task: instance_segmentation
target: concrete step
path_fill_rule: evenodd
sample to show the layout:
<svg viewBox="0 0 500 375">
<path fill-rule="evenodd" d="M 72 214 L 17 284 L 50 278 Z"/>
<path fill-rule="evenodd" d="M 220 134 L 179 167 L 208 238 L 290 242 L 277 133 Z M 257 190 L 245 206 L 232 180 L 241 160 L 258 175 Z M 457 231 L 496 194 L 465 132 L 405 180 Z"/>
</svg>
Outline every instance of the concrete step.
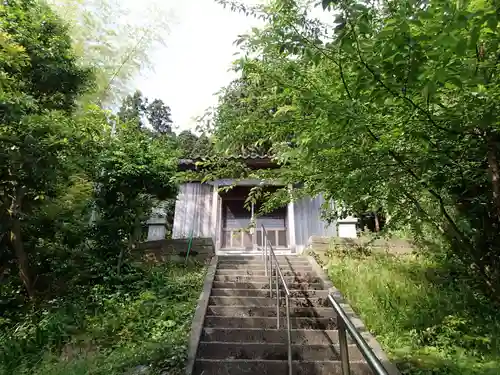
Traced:
<svg viewBox="0 0 500 375">
<path fill-rule="evenodd" d="M 276 329 L 277 321 L 277 317 L 239 317 L 217 316 L 206 316 L 205 318 L 204 327 L 223 328 L 249 328 L 272 329 Z M 291 317 L 291 329 L 306 329 L 329 330 L 336 329 L 335 319 L 331 318 L 299 317 Z M 282 325 L 286 324 L 284 316 L 280 321 Z"/>
<path fill-rule="evenodd" d="M 288 345 L 284 343 L 253 343 L 231 342 L 200 342 L 197 355 L 199 359 L 249 359 L 253 360 L 257 359 L 268 360 L 287 360 L 288 356 Z M 292 360 L 306 360 L 315 361 L 336 360 L 340 360 L 339 347 L 332 345 L 292 345 Z M 363 359 L 361 354 L 355 345 L 349 345 L 349 358 L 354 361 Z"/>
<path fill-rule="evenodd" d="M 232 276 L 230 275 L 237 276 L 265 276 L 265 269 L 260 270 L 234 269 L 217 269 L 215 275 L 220 276 L 225 275 Z M 282 270 L 282 274 L 286 277 L 288 276 L 309 277 L 314 277 L 318 275 L 314 271 L 306 272 L 297 271 L 297 272 L 292 271 L 288 270 Z"/>
<path fill-rule="evenodd" d="M 211 289 L 211 296 L 216 297 L 222 296 L 233 297 L 269 297 L 269 290 L 263 289 L 248 289 L 244 288 L 240 289 L 232 288 L 220 288 L 216 289 Z M 322 298 L 327 299 L 329 292 L 326 290 L 304 290 L 290 289 L 291 297 L 294 298 Z"/>
<path fill-rule="evenodd" d="M 276 360 L 274 361 L 227 359 L 223 361 L 211 359 L 203 359 L 195 361 L 193 375 L 249 375 L 254 374 L 267 375 L 288 374 L 288 362 Z M 292 365 L 293 375 L 340 375 L 342 374 L 340 361 L 293 361 Z M 351 362 L 351 375 L 373 375 L 366 363 L 362 362 Z"/>
<path fill-rule="evenodd" d="M 238 260 L 219 260 L 218 263 L 220 265 L 224 264 L 224 265 L 228 264 L 235 265 L 242 265 L 261 266 L 265 267 L 265 262 L 261 260 L 245 260 L 242 259 Z M 291 265 L 295 265 L 310 266 L 309 260 L 305 259 L 297 259 L 295 260 L 278 260 L 278 264 L 281 266 Z M 276 262 L 273 260 L 273 267 L 275 266 Z"/>
<path fill-rule="evenodd" d="M 214 341 L 219 342 L 240 342 L 273 343 L 287 343 L 287 331 L 284 329 L 268 329 L 264 330 L 259 328 L 249 329 L 240 329 L 208 328 L 204 328 L 201 337 L 201 341 L 208 342 Z M 292 330 L 291 335 L 292 343 L 298 345 L 328 345 L 337 344 L 339 340 L 337 330 Z M 348 335 L 349 343 L 351 341 Z"/>
<path fill-rule="evenodd" d="M 255 261 L 264 262 L 263 258 L 262 253 L 257 253 L 259 254 L 254 256 L 250 256 L 234 255 L 235 256 L 228 255 L 218 256 L 218 261 Z M 279 262 L 284 261 L 309 261 L 306 257 L 295 255 L 277 255 L 276 257 Z"/>
<path fill-rule="evenodd" d="M 216 273 L 214 281 L 225 282 L 269 282 L 269 276 L 240 275 L 236 276 L 237 275 L 217 275 Z M 321 283 L 321 278 L 314 276 L 285 276 L 285 283 L 301 282 L 316 283 Z"/>
<path fill-rule="evenodd" d="M 207 306 L 206 316 L 246 317 L 276 317 L 276 306 L 272 307 L 246 306 Z M 333 308 L 323 307 L 290 307 L 290 317 L 307 317 L 330 318 L 334 318 L 337 317 Z M 281 304 L 280 312 L 280 316 L 285 316 L 286 314 L 285 306 Z"/>
<path fill-rule="evenodd" d="M 217 270 L 224 270 L 233 269 L 238 270 L 265 271 L 265 264 L 257 264 L 251 263 L 253 264 L 233 263 L 218 263 Z M 312 266 L 308 263 L 302 263 L 298 264 L 280 264 L 280 268 L 283 272 L 283 270 L 287 270 L 305 269 L 311 270 Z M 273 263 L 273 269 L 277 267 Z"/>
<path fill-rule="evenodd" d="M 269 283 L 265 282 L 222 282 L 214 281 L 211 288 L 215 289 L 219 288 L 226 289 L 264 289 L 269 288 Z M 323 289 L 323 285 L 320 283 L 299 283 L 295 282 L 293 283 L 287 283 L 287 287 L 290 289 L 304 290 L 306 289 L 319 290 Z M 273 289 L 274 287 L 274 280 L 273 282 Z"/>
<path fill-rule="evenodd" d="M 264 265 L 252 264 L 242 264 L 222 263 L 217 264 L 217 270 L 243 270 L 260 271 L 264 271 L 265 269 Z M 288 271 L 307 272 L 313 272 L 311 265 L 280 265 L 280 269 Z"/>
<path fill-rule="evenodd" d="M 262 251 L 253 251 L 249 250 L 224 248 L 218 251 L 218 257 L 223 258 L 227 257 L 238 258 L 238 257 L 245 258 L 249 257 L 260 258 L 262 257 Z M 279 249 L 274 249 L 275 256 L 286 257 L 297 257 L 298 254 L 292 253 L 290 249 L 283 248 Z"/>
<path fill-rule="evenodd" d="M 256 297 L 227 297 L 223 296 L 221 297 L 210 297 L 209 301 L 209 305 L 224 306 L 254 306 L 271 307 L 276 305 L 276 298 Z M 329 307 L 330 304 L 327 298 L 290 298 L 290 307 Z M 280 302 L 282 306 L 286 305 L 283 297 Z"/>
</svg>

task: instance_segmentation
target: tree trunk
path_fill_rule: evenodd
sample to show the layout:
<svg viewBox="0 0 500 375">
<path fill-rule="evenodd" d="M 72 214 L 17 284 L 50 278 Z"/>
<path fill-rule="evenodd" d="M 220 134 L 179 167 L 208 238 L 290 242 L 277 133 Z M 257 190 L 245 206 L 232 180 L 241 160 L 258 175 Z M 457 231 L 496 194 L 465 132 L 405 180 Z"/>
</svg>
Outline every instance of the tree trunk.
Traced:
<svg viewBox="0 0 500 375">
<path fill-rule="evenodd" d="M 377 212 L 374 212 L 374 218 L 375 228 L 375 232 L 380 232 L 380 227 L 379 218 Z"/>
<path fill-rule="evenodd" d="M 29 297 L 32 298 L 34 295 L 33 285 L 31 280 L 28 257 L 25 251 L 23 241 L 22 243 L 20 214 L 20 209 L 24 193 L 23 188 L 22 190 L 17 191 L 11 205 L 12 224 L 11 231 L 11 242 L 14 249 L 17 260 L 19 271 L 19 276 L 25 287 Z"/>
<path fill-rule="evenodd" d="M 137 248 L 138 243 L 140 242 L 142 229 L 140 220 L 136 219 L 135 221 L 133 235 L 133 241 L 132 246 L 130 250 L 135 250 L 133 249 Z"/>
<path fill-rule="evenodd" d="M 20 278 L 24 285 L 30 298 L 34 297 L 33 286 L 31 281 L 28 258 L 26 253 L 24 247 L 21 236 L 21 227 L 19 217 L 14 217 L 12 224 L 12 242 L 15 252 L 17 259 L 19 271 Z"/>
<path fill-rule="evenodd" d="M 497 149 L 495 140 L 490 139 L 488 147 L 488 154 L 487 154 L 490 173 L 491 175 L 491 181 L 493 193 L 493 201 L 496 211 L 497 216 L 497 220 L 500 220 L 500 168 L 497 156 Z"/>
<path fill-rule="evenodd" d="M 117 274 L 120 275 L 122 266 L 123 266 L 124 261 L 125 257 L 125 251 L 129 252 L 136 248 L 137 243 L 140 239 L 141 229 L 140 221 L 137 219 L 135 219 L 134 222 L 134 226 L 132 230 L 132 232 L 129 238 L 128 245 L 126 249 L 123 246 L 119 254 L 117 266 Z M 139 216 L 137 215 L 136 214 L 136 218 Z"/>
<path fill-rule="evenodd" d="M 117 267 L 117 274 L 120 275 L 121 271 L 122 263 L 123 265 L 123 261 L 125 249 L 122 245 L 122 247 L 119 254 L 118 258 Z"/>
</svg>

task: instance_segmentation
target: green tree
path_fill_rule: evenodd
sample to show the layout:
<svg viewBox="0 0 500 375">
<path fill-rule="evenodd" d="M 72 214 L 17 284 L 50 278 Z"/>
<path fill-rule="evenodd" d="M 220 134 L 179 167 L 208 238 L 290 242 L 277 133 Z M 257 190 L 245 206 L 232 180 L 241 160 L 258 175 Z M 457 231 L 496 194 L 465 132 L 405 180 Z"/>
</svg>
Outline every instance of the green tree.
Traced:
<svg viewBox="0 0 500 375">
<path fill-rule="evenodd" d="M 177 135 L 176 139 L 180 153 L 183 158 L 190 158 L 195 157 L 196 143 L 198 141 L 198 137 L 195 134 L 188 130 L 185 130 Z"/>
<path fill-rule="evenodd" d="M 144 116 L 148 106 L 148 101 L 138 89 L 134 93 L 125 97 L 118 112 L 118 118 L 123 122 L 131 122 L 136 124 L 139 128 L 143 128 L 145 124 L 144 121 Z"/>
<path fill-rule="evenodd" d="M 155 99 L 148 105 L 146 109 L 147 117 L 149 123 L 157 134 L 163 135 L 172 133 L 172 128 L 171 109 L 160 99 Z"/>
<path fill-rule="evenodd" d="M 80 101 L 101 103 L 107 107 L 120 103 L 130 90 L 130 84 L 141 69 L 152 69 L 152 53 L 155 49 L 164 47 L 169 28 L 170 12 L 167 5 L 156 3 L 141 4 L 141 6 L 133 6 L 129 3 L 118 0 L 48 0 L 60 17 L 70 25 L 70 33 L 75 51 L 83 63 L 93 67 L 95 71 L 96 78 L 93 90 L 83 97 Z"/>
<path fill-rule="evenodd" d="M 212 143 L 210 139 L 206 134 L 201 134 L 196 141 L 194 146 L 197 154 L 200 157 L 208 157 L 211 155 L 212 151 Z"/>
<path fill-rule="evenodd" d="M 67 115 L 74 109 L 77 96 L 83 92 L 89 81 L 89 71 L 80 67 L 72 51 L 67 29 L 49 7 L 33 0 L 14 0 L 0 6 L 1 35 L 3 47 L 0 53 L 0 64 L 2 80 L 6 84 L 2 93 L 3 107 L 0 131 L 0 206 L 2 210 L 2 232 L 9 234 L 10 244 L 16 257 L 20 276 L 29 295 L 33 295 L 33 284 L 28 253 L 24 246 L 21 227 L 28 216 L 44 199 L 56 193 L 56 186 L 65 183 L 73 171 L 79 152 L 92 154 L 95 147 L 88 147 L 99 133 L 99 124 L 95 123 L 96 128 L 82 128 Z"/>
<path fill-rule="evenodd" d="M 171 109 L 160 99 L 155 99 L 151 102 L 149 102 L 148 98 L 144 97 L 140 90 L 136 90 L 134 93 L 125 97 L 117 114 L 120 121 L 125 122 L 131 122 L 137 124 L 140 129 L 146 130 L 148 126 L 152 128 L 152 133 L 158 135 L 172 135 L 172 128 Z"/>
<path fill-rule="evenodd" d="M 236 105 L 222 101 L 218 113 L 217 138 L 226 149 L 252 140 L 257 147 L 263 138 L 271 142 L 276 159 L 288 165 L 280 177 L 291 182 L 303 181 L 303 189 L 310 193 L 324 192 L 329 197 L 342 202 L 351 212 L 363 207 L 376 211 L 382 208 L 391 215 L 390 225 L 410 224 L 419 232 L 422 226 L 444 239 L 450 256 L 464 265 L 486 292 L 499 298 L 500 260 L 498 249 L 500 243 L 499 130 L 496 115 L 498 108 L 498 65 L 499 59 L 498 14 L 494 2 L 395 1 L 378 3 L 355 1 L 322 1 L 324 8 L 336 14 L 335 25 L 327 25 L 311 17 L 309 5 L 294 1 L 276 0 L 267 6 L 250 9 L 240 5 L 228 4 L 268 20 L 266 24 L 239 41 L 247 56 L 238 61 L 237 69 L 244 71 L 247 90 L 257 110 L 243 115 L 239 125 L 235 120 L 247 100 L 238 100 Z M 273 116 L 254 115 L 270 110 Z"/>
<path fill-rule="evenodd" d="M 267 140 L 264 133 L 261 133 L 258 126 L 254 126 L 254 123 L 261 123 L 272 119 L 275 109 L 272 105 L 268 106 L 263 106 L 260 100 L 261 92 L 266 92 L 266 86 L 269 82 L 265 82 L 263 77 L 253 74 L 247 74 L 249 70 L 243 69 L 241 78 L 235 80 L 220 92 L 220 96 L 219 105 L 216 112 L 216 123 L 215 138 L 227 139 L 228 135 L 232 132 L 234 128 L 245 129 L 252 129 L 244 135 L 240 131 L 238 138 L 230 142 L 219 142 L 220 149 L 218 151 L 224 154 L 242 155 L 250 153 L 266 154 L 270 151 L 271 145 Z M 273 89 L 276 89 L 275 84 L 273 81 Z"/>
<path fill-rule="evenodd" d="M 117 272 L 120 272 L 126 254 L 133 249 L 141 238 L 142 224 L 149 216 L 155 199 L 162 200 L 175 198 L 176 188 L 173 178 L 177 168 L 177 155 L 173 148 L 173 143 L 169 144 L 164 142 L 162 138 L 156 137 L 151 138 L 148 134 L 137 128 L 133 122 L 119 124 L 116 135 L 107 148 L 100 156 L 95 171 L 94 181 L 101 187 L 95 191 L 95 196 L 99 219 L 96 225 L 99 247 L 102 256 L 111 257 L 117 259 Z"/>
</svg>

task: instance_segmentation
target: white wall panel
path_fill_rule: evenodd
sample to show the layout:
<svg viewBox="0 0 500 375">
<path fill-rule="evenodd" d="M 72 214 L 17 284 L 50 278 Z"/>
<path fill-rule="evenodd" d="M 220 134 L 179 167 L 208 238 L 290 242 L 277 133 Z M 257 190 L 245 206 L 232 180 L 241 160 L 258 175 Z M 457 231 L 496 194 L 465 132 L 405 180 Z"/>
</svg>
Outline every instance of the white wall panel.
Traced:
<svg viewBox="0 0 500 375">
<path fill-rule="evenodd" d="M 180 186 L 175 208 L 173 231 L 172 238 L 188 238 L 192 230 L 193 232 L 193 237 L 203 237 L 207 238 L 213 236 L 212 214 L 213 186 L 207 184 L 195 183 L 185 183 Z"/>
<path fill-rule="evenodd" d="M 325 201 L 323 195 L 319 195 L 314 198 L 306 197 L 294 202 L 294 208 L 295 240 L 298 253 L 306 247 L 309 237 L 314 235 L 319 236 L 336 236 L 336 223 L 329 224 L 321 219 L 321 212 L 322 206 Z"/>
</svg>

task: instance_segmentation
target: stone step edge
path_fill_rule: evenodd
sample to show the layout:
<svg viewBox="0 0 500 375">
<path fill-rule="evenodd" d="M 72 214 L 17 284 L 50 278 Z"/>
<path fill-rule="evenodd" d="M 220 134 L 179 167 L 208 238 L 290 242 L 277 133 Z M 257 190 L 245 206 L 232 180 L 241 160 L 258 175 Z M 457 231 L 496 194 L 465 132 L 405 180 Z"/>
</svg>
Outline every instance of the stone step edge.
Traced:
<svg viewBox="0 0 500 375">
<path fill-rule="evenodd" d="M 253 262 L 218 262 L 217 265 L 233 265 L 241 266 L 239 265 L 248 266 L 261 267 L 265 270 L 265 263 Z M 310 263 L 308 262 L 280 262 L 282 263 L 278 263 L 280 267 L 289 266 L 303 266 L 312 267 Z M 276 264 L 277 263 L 273 263 L 273 268 L 275 268 Z"/>
<path fill-rule="evenodd" d="M 264 262 L 254 261 L 250 261 L 226 260 L 224 261 L 219 261 L 218 263 L 219 265 L 223 264 L 240 265 L 256 265 L 260 266 L 265 267 L 265 263 Z M 277 263 L 281 266 L 286 265 L 310 265 L 310 263 L 306 260 L 296 260 L 292 261 L 280 261 Z M 274 263 L 273 261 L 273 268 L 276 264 L 275 261 Z"/>
<path fill-rule="evenodd" d="M 275 316 L 269 317 L 271 316 L 248 316 L 246 317 L 230 315 L 208 315 L 207 313 L 206 318 L 212 318 L 229 319 L 227 320 L 236 319 L 265 319 L 277 321 L 277 317 Z M 291 316 L 290 318 L 293 320 L 330 320 L 337 319 L 334 317 L 314 316 L 310 317 L 306 316 Z M 215 328 L 224 329 L 224 327 L 214 327 Z M 212 328 L 212 327 L 208 327 L 204 326 L 204 328 Z M 231 329 L 229 326 L 225 329 Z M 284 318 L 284 316 L 280 316 L 280 318 Z M 320 331 L 325 331 L 324 329 Z M 284 319 L 280 319 L 280 321 L 282 320 Z"/>
<path fill-rule="evenodd" d="M 216 264 L 219 266 L 231 265 L 229 266 L 241 266 L 258 267 L 262 267 L 263 270 L 265 270 L 265 264 L 263 263 L 246 263 L 224 262 L 220 262 Z M 285 267 L 295 266 L 300 267 L 312 267 L 310 263 L 306 262 L 301 262 L 299 263 L 279 263 L 280 268 Z M 273 268 L 275 268 L 276 263 L 273 263 Z"/>
<path fill-rule="evenodd" d="M 220 345 L 248 346 L 267 346 L 267 345 L 287 347 L 287 343 L 283 343 L 281 342 L 277 343 L 271 342 L 252 342 L 240 341 L 236 342 L 230 341 L 202 341 L 198 342 L 201 344 Z M 310 345 L 306 344 L 293 344 L 293 342 L 290 346 L 300 348 L 300 347 L 319 348 L 328 348 L 332 347 L 338 348 L 340 345 L 337 343 L 332 345 L 322 344 L 314 344 Z M 348 349 L 352 349 L 357 348 L 356 344 L 348 344 Z"/>
<path fill-rule="evenodd" d="M 253 305 L 241 305 L 219 304 L 209 304 L 208 307 L 227 307 L 250 308 L 276 308 L 276 299 L 274 298 L 267 304 Z M 290 308 L 329 308 L 329 306 L 321 305 L 305 305 L 297 306 L 299 305 L 290 306 Z M 285 298 L 280 298 L 280 306 L 284 308 L 286 307 L 285 303 Z M 289 300 L 302 300 L 299 298 L 292 298 Z M 236 297 L 230 297 L 234 299 Z M 213 298 L 218 298 L 216 297 L 210 297 Z M 262 299 L 267 299 L 266 297 Z M 304 298 L 303 298 L 301 299 L 306 300 Z"/>
<path fill-rule="evenodd" d="M 226 330 L 237 331 L 261 331 L 264 329 L 260 328 L 229 328 L 209 327 L 204 327 L 203 330 L 208 331 L 222 331 Z M 326 330 L 306 329 L 302 329 L 298 328 L 300 329 L 293 329 L 289 330 L 293 333 L 294 332 L 321 332 L 325 333 L 336 332 L 339 330 Z M 286 332 L 287 330 L 286 328 L 280 329 L 273 328 L 269 328 L 264 330 L 267 332 L 272 332 L 270 331 L 281 332 Z"/>
<path fill-rule="evenodd" d="M 264 280 L 264 282 L 269 280 L 269 276 L 261 275 L 221 275 L 217 275 L 216 273 L 215 277 L 218 278 L 222 278 L 226 279 L 221 281 L 234 281 L 239 278 L 247 280 Z M 303 276 L 291 275 L 289 276 L 284 276 L 285 280 L 298 281 L 307 281 L 308 279 Z M 320 277 L 314 276 L 309 276 L 309 279 L 316 279 L 322 281 Z M 275 281 L 275 277 L 273 275 L 273 282 Z M 255 281 L 258 282 L 260 281 Z"/>
<path fill-rule="evenodd" d="M 245 272 L 266 271 L 262 268 L 258 267 L 248 267 L 244 266 L 246 267 L 218 267 L 216 271 L 217 272 L 223 272 L 232 271 Z M 313 268 L 309 266 L 302 267 L 293 267 L 284 266 L 279 269 L 283 272 L 311 273 L 314 272 Z M 274 275 L 274 270 L 273 273 Z"/>
<path fill-rule="evenodd" d="M 273 292 L 273 298 L 267 297 L 259 297 L 243 296 L 239 296 L 243 299 L 270 300 L 271 302 L 275 302 L 276 298 L 275 294 Z M 290 297 L 290 300 L 305 300 L 305 301 L 313 299 L 327 299 L 324 297 Z M 214 298 L 231 300 L 234 299 L 234 296 L 210 296 L 210 298 Z M 229 289 L 232 290 L 255 290 L 253 289 Z M 279 299 L 285 300 L 285 296 L 281 296 L 281 298 Z M 224 290 L 221 288 L 217 290 Z M 289 290 L 292 291 L 292 289 Z"/>
<path fill-rule="evenodd" d="M 208 359 L 204 358 L 202 359 L 196 359 L 197 363 L 198 362 L 225 363 L 223 364 L 232 363 L 236 364 L 241 363 L 259 363 L 263 362 L 268 363 L 287 363 L 287 360 L 276 360 L 254 359 Z M 302 363 L 319 364 L 326 363 L 337 364 L 341 364 L 341 360 L 328 360 L 324 361 L 304 360 L 292 360 L 292 365 Z M 349 361 L 350 364 L 366 364 L 366 361 L 354 360 L 356 361 Z"/>
<path fill-rule="evenodd" d="M 260 274 L 255 274 L 253 273 L 249 274 L 248 272 L 244 273 L 245 272 L 233 273 L 229 274 L 222 272 L 220 272 L 224 270 L 218 270 L 215 275 L 219 277 L 223 276 L 232 277 L 262 277 L 269 278 L 269 275 L 265 275 L 264 273 Z M 314 273 L 310 271 L 305 275 L 302 274 L 302 272 L 296 271 L 281 271 L 284 272 L 293 272 L 293 274 L 284 275 L 284 277 L 294 278 L 295 277 L 314 277 L 321 278 L 318 276 Z"/>
<path fill-rule="evenodd" d="M 253 309 L 251 308 L 260 309 L 275 309 L 276 305 L 265 306 L 253 305 L 233 305 L 229 306 L 223 305 L 210 304 L 206 307 L 208 308 L 229 308 L 234 309 L 238 308 L 243 309 Z M 326 306 L 290 306 L 290 309 L 304 309 L 313 310 L 320 309 L 320 311 L 334 311 L 334 309 Z M 280 305 L 280 308 L 285 309 L 286 309 L 286 305 Z"/>
<path fill-rule="evenodd" d="M 218 266 L 216 271 L 241 271 L 239 272 L 248 271 L 266 271 L 263 267 L 258 266 L 246 265 L 238 265 L 237 267 L 233 266 L 229 267 L 223 266 Z M 279 267 L 281 271 L 290 272 L 313 272 L 313 268 L 309 265 L 305 266 L 291 266 L 293 267 L 287 265 Z"/>
<path fill-rule="evenodd" d="M 215 276 L 218 277 L 242 278 L 264 278 L 269 279 L 269 276 L 264 275 L 246 274 L 232 274 L 216 273 Z M 312 273 L 308 275 L 296 275 L 298 274 L 288 275 L 284 276 L 285 279 L 298 279 L 300 280 L 304 278 L 313 278 L 322 279 L 319 277 Z M 273 277 L 273 282 L 274 280 L 274 275 Z"/>
<path fill-rule="evenodd" d="M 261 282 L 234 282 L 214 281 L 214 283 L 221 284 L 262 284 L 260 285 L 254 285 L 254 288 L 233 288 L 228 285 L 220 286 L 222 285 L 213 285 L 211 289 L 216 290 L 226 289 L 233 290 L 257 290 L 262 291 L 269 290 L 269 283 Z M 320 283 L 296 282 L 292 284 L 305 285 L 309 285 L 316 286 L 318 289 L 297 289 L 295 288 L 291 289 L 287 283 L 288 290 L 292 293 L 294 291 L 326 291 Z M 272 284 L 273 296 L 275 289 L 275 284 Z M 280 291 L 284 294 L 284 289 L 280 286 Z"/>
<path fill-rule="evenodd" d="M 221 261 L 219 260 L 217 264 L 222 265 L 249 265 L 260 266 L 264 268 L 266 263 L 265 262 L 255 261 L 238 261 L 234 260 L 228 261 Z M 295 260 L 293 261 L 280 261 L 277 263 L 281 266 L 294 265 L 305 265 L 310 266 L 310 263 L 306 260 L 307 261 L 299 260 L 300 261 Z M 273 269 L 276 265 L 276 262 L 273 261 Z"/>
<path fill-rule="evenodd" d="M 261 289 L 238 288 L 213 288 L 213 290 L 218 290 L 245 291 L 269 291 L 269 288 Z M 291 292 L 289 293 L 300 292 L 328 292 L 328 290 L 326 289 L 287 289 Z M 228 297 L 232 298 L 233 297 L 227 296 L 214 296 L 210 295 L 210 297 Z M 274 288 L 273 291 L 273 298 L 275 298 L 274 292 Z M 270 297 L 258 297 L 261 298 L 272 298 Z M 284 293 L 282 288 L 280 292 Z M 308 298 L 310 297 L 299 297 L 302 298 Z M 293 298 L 298 298 L 296 297 L 290 297 Z M 316 297 L 312 297 L 310 298 L 315 298 Z M 240 297 L 244 297 L 246 296 L 242 296 Z M 285 298 L 284 296 L 281 298 Z"/>
<path fill-rule="evenodd" d="M 261 328 L 231 328 L 209 327 L 204 327 L 202 333 L 200 340 L 204 342 L 231 342 L 279 344 L 287 343 L 284 339 L 287 335 L 287 328 L 282 328 L 278 329 L 274 328 L 269 328 L 264 330 Z M 337 349 L 339 345 L 339 333 L 338 329 L 326 329 L 294 328 L 290 330 L 292 342 L 292 345 L 302 345 L 302 339 L 307 337 L 317 343 L 310 344 L 307 340 L 307 345 L 333 345 Z M 213 336 L 221 338 L 219 335 L 226 337 L 231 337 L 226 341 L 208 339 Z M 348 340 L 349 345 L 355 345 L 349 335 Z M 236 341 L 232 341 L 237 337 L 243 337 L 244 342 L 239 339 Z M 317 344 L 319 338 L 324 343 Z M 248 340 L 249 336 L 252 340 Z M 266 341 L 261 341 L 263 339 Z"/>
</svg>

